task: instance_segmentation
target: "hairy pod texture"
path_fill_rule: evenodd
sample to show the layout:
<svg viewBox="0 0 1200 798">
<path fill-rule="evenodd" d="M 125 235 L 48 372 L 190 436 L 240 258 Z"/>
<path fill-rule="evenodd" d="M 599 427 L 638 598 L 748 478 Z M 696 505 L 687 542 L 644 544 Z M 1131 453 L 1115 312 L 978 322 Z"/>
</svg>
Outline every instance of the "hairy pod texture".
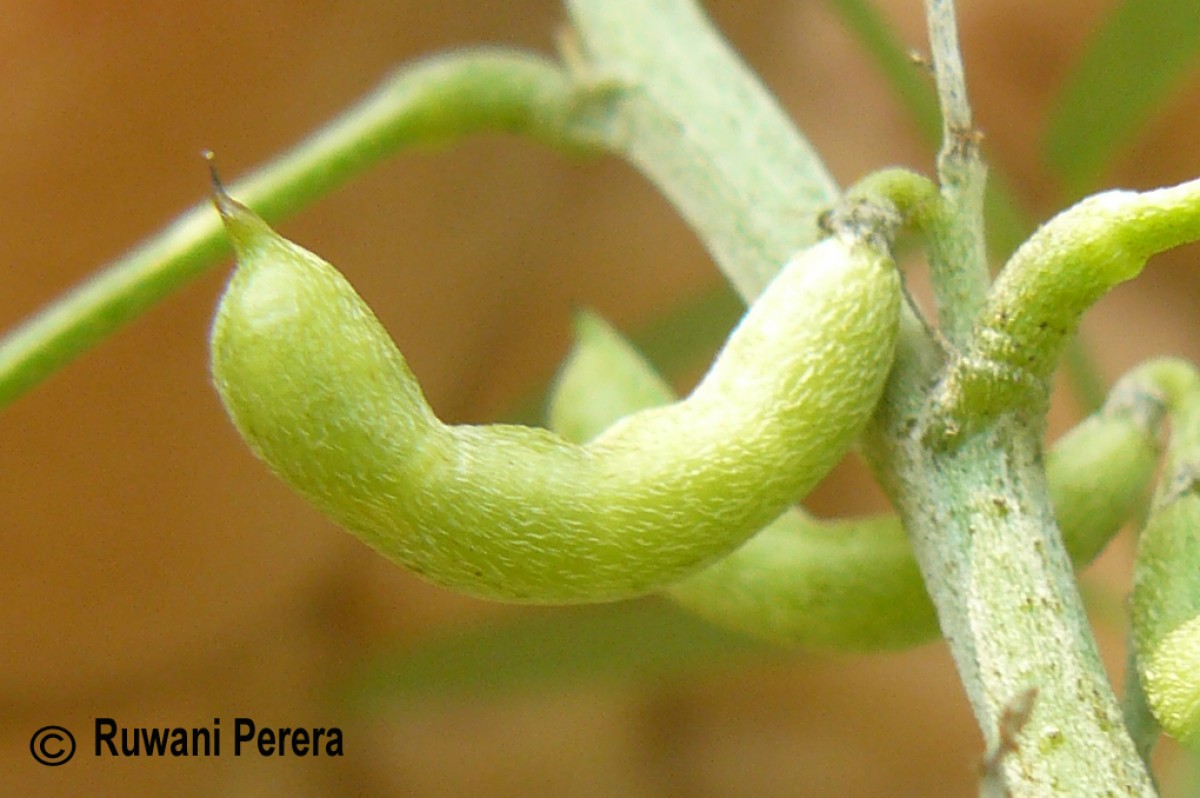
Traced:
<svg viewBox="0 0 1200 798">
<path fill-rule="evenodd" d="M 899 278 L 888 253 L 869 236 L 836 235 L 793 257 L 745 316 L 697 388 L 685 400 L 630 415 L 585 445 L 573 444 L 546 430 L 511 425 L 450 426 L 437 419 L 400 352 L 367 306 L 337 270 L 316 256 L 276 235 L 264 222 L 218 189 L 215 202 L 234 244 L 238 266 L 218 306 L 211 337 L 212 374 L 216 388 L 234 424 L 257 455 L 291 486 L 368 545 L 430 581 L 494 600 L 557 603 L 609 601 L 644 594 L 679 579 L 728 553 L 810 490 L 842 457 L 863 428 L 881 394 L 894 349 L 900 298 Z"/>
<path fill-rule="evenodd" d="M 1200 179 L 1173 186 L 1144 192 L 1114 190 L 1092 195 L 1051 218 L 1017 249 L 998 276 L 965 351 L 953 363 L 935 400 L 941 417 L 934 430 L 953 438 L 972 431 L 1003 413 L 1019 408 L 1041 406 L 1048 398 L 1050 380 L 1085 311 L 1115 286 L 1138 275 L 1151 256 L 1200 238 Z"/>
<path fill-rule="evenodd" d="M 1139 538 L 1130 608 L 1138 671 L 1147 703 L 1165 732 L 1192 748 L 1200 747 L 1200 490 L 1200 377 L 1189 367 L 1187 384 L 1172 397 L 1171 435 L 1166 462 L 1153 507 Z"/>
<path fill-rule="evenodd" d="M 792 507 L 727 557 L 663 589 L 662 593 L 687 609 L 722 626 L 774 642 L 814 649 L 857 651 L 900 648 L 933 640 L 938 634 L 936 615 L 900 521 L 894 514 L 839 520 L 818 520 Z M 1048 486 L 1067 550 L 1078 567 L 1089 563 L 1144 500 L 1158 460 L 1161 401 L 1144 387 L 1144 375 L 1134 374 L 1120 385 L 1105 407 L 1058 440 L 1047 457 Z M 549 426 L 569 439 L 582 442 L 601 432 L 620 416 L 674 400 L 671 389 L 631 345 L 597 315 L 581 314 L 576 325 L 577 343 L 556 380 L 549 408 Z"/>
</svg>

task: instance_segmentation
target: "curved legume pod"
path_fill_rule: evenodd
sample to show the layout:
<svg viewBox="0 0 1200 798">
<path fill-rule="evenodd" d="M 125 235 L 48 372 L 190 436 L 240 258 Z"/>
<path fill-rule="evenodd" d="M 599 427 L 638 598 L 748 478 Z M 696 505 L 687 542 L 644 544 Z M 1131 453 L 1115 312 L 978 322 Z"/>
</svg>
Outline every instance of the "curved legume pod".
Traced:
<svg viewBox="0 0 1200 798">
<path fill-rule="evenodd" d="M 727 557 L 662 589 L 663 594 L 687 609 L 722 626 L 782 644 L 841 651 L 893 649 L 920 644 L 938 637 L 936 616 L 899 519 L 891 514 L 840 520 L 819 520 L 791 507 Z M 1145 374 L 1134 372 L 1115 389 L 1104 409 L 1088 418 L 1058 441 L 1047 457 L 1049 489 L 1067 548 L 1077 566 L 1090 562 L 1142 502 L 1154 471 L 1159 451 L 1157 429 L 1162 416 L 1159 397 Z M 674 393 L 633 347 L 599 317 L 582 313 L 577 320 L 577 343 L 555 382 L 549 409 L 549 426 L 573 440 L 586 441 L 624 414 L 672 401 Z"/>
<path fill-rule="evenodd" d="M 895 265 L 876 235 L 842 232 L 793 257 L 737 326 L 704 379 L 685 400 L 630 415 L 586 445 L 573 444 L 546 430 L 509 425 L 450 426 L 433 413 L 406 362 L 372 312 L 338 271 L 315 255 L 285 240 L 218 188 L 214 200 L 234 245 L 238 266 L 217 308 L 211 339 L 213 381 L 234 424 L 257 455 L 298 492 L 368 545 L 430 581 L 484 597 L 512 601 L 564 603 L 606 601 L 644 594 L 687 575 L 731 551 L 805 493 L 840 460 L 864 426 L 882 391 L 895 344 L 900 291 Z"/>
</svg>

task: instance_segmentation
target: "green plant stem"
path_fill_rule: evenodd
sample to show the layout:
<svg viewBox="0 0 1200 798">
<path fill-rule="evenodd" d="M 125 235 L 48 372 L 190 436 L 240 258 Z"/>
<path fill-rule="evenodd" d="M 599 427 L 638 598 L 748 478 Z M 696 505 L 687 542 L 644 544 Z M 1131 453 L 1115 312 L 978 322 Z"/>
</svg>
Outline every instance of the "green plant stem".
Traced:
<svg viewBox="0 0 1200 798">
<path fill-rule="evenodd" d="M 867 450 L 909 532 L 910 541 L 989 751 L 998 749 L 1001 717 L 1011 702 L 1033 686 L 1040 692 L 1018 748 L 998 760 L 1012 795 L 1154 795 L 1146 770 L 1123 726 L 1120 709 L 1105 676 L 1046 493 L 1041 457 L 1041 424 L 1031 418 L 1007 417 L 952 451 L 930 449 L 912 435 L 909 420 L 920 415 L 919 393 L 937 367 L 937 351 L 931 343 L 909 334 Z"/>
<path fill-rule="evenodd" d="M 941 115 L 941 148 L 938 155 L 937 171 L 948 216 L 942 233 L 934 233 L 930 263 L 939 300 L 939 318 L 943 335 L 952 343 L 957 344 L 964 339 L 987 294 L 989 274 L 984 219 L 987 170 L 980 151 L 982 136 L 974 127 L 957 35 L 957 25 L 953 0 L 925 0 L 933 70 Z"/>
<path fill-rule="evenodd" d="M 956 24 L 953 0 L 925 0 L 934 73 L 942 115 L 942 147 L 939 153 L 937 169 L 946 212 L 937 223 L 944 228 L 932 234 L 929 258 L 941 332 L 952 345 L 960 345 L 968 334 L 986 295 L 989 275 L 983 215 L 986 169 L 980 154 L 980 140 L 973 127 L 964 74 L 957 42 Z"/>
<path fill-rule="evenodd" d="M 936 146 L 941 130 L 936 94 L 924 71 L 916 68 L 876 7 L 870 0 L 830 0 L 842 19 L 877 63 L 923 137 Z M 1029 214 L 1018 199 L 1003 169 L 997 169 L 994 161 L 984 191 L 984 206 L 987 222 L 987 246 L 992 256 L 1001 260 L 1007 259 L 1034 228 Z M 1093 357 L 1083 340 L 1077 338 L 1071 345 L 1064 365 L 1072 388 L 1087 412 L 1094 412 L 1103 404 L 1107 388 Z"/>
<path fill-rule="evenodd" d="M 609 141 L 668 197 L 697 232 L 724 273 L 747 303 L 758 295 L 790 255 L 816 241 L 820 234 L 814 220 L 838 198 L 838 189 L 810 145 L 691 0 L 567 0 L 591 78 L 619 86 L 620 99 L 606 129 Z"/>
<path fill-rule="evenodd" d="M 229 187 L 231 191 L 271 221 L 303 207 L 406 146 L 444 142 L 473 132 L 492 131 L 520 133 L 571 150 L 592 150 L 599 144 L 584 120 L 588 95 L 577 91 L 567 74 L 545 58 L 510 50 L 482 49 L 434 57 L 400 69 L 371 94 L 292 150 Z M 100 340 L 212 266 L 230 252 L 216 213 L 207 202 L 200 202 L 163 229 L 13 330 L 0 343 L 0 407 L 12 401 Z"/>
<path fill-rule="evenodd" d="M 866 454 L 900 514 L 989 752 L 997 752 L 986 782 L 1002 781 L 1013 795 L 1154 795 L 1150 777 L 1122 723 L 1121 712 L 1104 672 L 1048 498 L 1041 446 L 1044 422 L 1037 408 L 1024 408 L 996 420 L 952 448 L 931 445 L 918 431 L 929 422 L 928 388 L 943 367 L 943 352 L 914 319 L 906 320 L 891 382 L 866 443 Z M 928 0 L 927 13 L 943 111 L 945 144 L 938 162 L 948 222 L 931 232 L 944 262 L 934 268 L 934 280 L 940 283 L 939 317 L 952 344 L 964 344 L 982 308 L 982 189 L 984 170 L 973 134 L 953 31 L 953 9 L 950 0 Z M 1032 714 L 1015 748 L 1001 740 L 1006 709 L 1032 688 L 1038 691 Z"/>
<path fill-rule="evenodd" d="M 921 136 L 934 146 L 939 143 L 942 129 L 936 91 L 928 73 L 915 62 L 871 0 L 829 0 L 851 32 L 855 34 L 866 51 L 873 58 L 904 107 Z M 992 254 L 1002 259 L 1008 256 L 1033 228 L 1029 215 L 1020 203 L 1002 171 L 997 173 L 994 162 L 991 175 L 985 190 L 985 208 L 988 221 L 988 245 Z M 1094 405 L 1087 408 L 1094 411 L 1103 401 L 1104 395 L 1102 391 Z"/>
</svg>

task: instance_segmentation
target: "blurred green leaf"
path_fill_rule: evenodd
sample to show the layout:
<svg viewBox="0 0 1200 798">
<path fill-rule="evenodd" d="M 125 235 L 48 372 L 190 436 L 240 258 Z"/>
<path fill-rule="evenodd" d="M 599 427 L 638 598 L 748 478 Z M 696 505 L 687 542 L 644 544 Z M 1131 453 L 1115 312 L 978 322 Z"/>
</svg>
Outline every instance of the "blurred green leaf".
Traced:
<svg viewBox="0 0 1200 798">
<path fill-rule="evenodd" d="M 712 289 L 678 304 L 667 313 L 646 325 L 633 336 L 633 341 L 640 351 L 664 374 L 675 375 L 704 366 L 723 343 L 746 310 L 744 303 L 726 282 Z"/>
<path fill-rule="evenodd" d="M 915 64 L 910 49 L 905 47 L 871 0 L 829 0 L 846 25 L 882 71 L 899 99 L 909 111 L 914 123 L 924 138 L 936 144 L 940 135 L 940 114 L 935 89 L 927 71 Z"/>
<path fill-rule="evenodd" d="M 722 344 L 745 311 L 745 305 L 727 282 L 716 287 L 679 301 L 634 333 L 631 338 L 635 345 L 661 373 L 671 378 L 703 366 Z M 535 426 L 543 424 L 550 380 L 531 388 L 505 415 L 505 421 Z"/>
<path fill-rule="evenodd" d="M 660 600 L 649 600 L 580 608 L 532 609 L 509 621 L 460 630 L 378 654 L 368 659 L 342 687 L 345 701 L 364 711 L 398 700 L 496 697 L 522 691 L 543 691 L 553 687 L 589 681 L 622 681 L 645 680 L 732 665 L 749 656 L 792 656 L 776 647 L 719 629 Z"/>
<path fill-rule="evenodd" d="M 1200 52 L 1200 3 L 1195 0 L 1123 0 L 1093 34 L 1083 54 L 1062 87 L 1046 132 L 1045 149 L 1048 163 L 1064 179 L 1069 195 L 1082 194 L 1118 151 L 1148 121 L 1197 62 Z"/>
</svg>

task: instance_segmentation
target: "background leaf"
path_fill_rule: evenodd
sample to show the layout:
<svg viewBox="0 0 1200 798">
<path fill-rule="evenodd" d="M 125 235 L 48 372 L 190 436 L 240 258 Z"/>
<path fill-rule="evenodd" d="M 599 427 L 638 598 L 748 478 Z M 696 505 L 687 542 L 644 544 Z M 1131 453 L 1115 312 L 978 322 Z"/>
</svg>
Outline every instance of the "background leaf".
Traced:
<svg viewBox="0 0 1200 798">
<path fill-rule="evenodd" d="M 533 610 L 507 622 L 454 631 L 442 637 L 370 656 L 363 668 L 349 679 L 343 696 L 355 707 L 379 707 L 384 700 L 495 697 L 524 690 L 536 691 L 592 680 L 628 680 L 653 678 L 731 664 L 749 655 L 795 656 L 784 650 L 720 629 L 657 599 L 584 608 Z"/>
<path fill-rule="evenodd" d="M 1047 162 L 1061 176 L 1070 195 L 1082 193 L 1157 110 L 1195 66 L 1200 55 L 1200 4 L 1193 0 L 1123 0 L 1097 30 L 1062 87 L 1047 129 L 1045 147 Z"/>
</svg>

